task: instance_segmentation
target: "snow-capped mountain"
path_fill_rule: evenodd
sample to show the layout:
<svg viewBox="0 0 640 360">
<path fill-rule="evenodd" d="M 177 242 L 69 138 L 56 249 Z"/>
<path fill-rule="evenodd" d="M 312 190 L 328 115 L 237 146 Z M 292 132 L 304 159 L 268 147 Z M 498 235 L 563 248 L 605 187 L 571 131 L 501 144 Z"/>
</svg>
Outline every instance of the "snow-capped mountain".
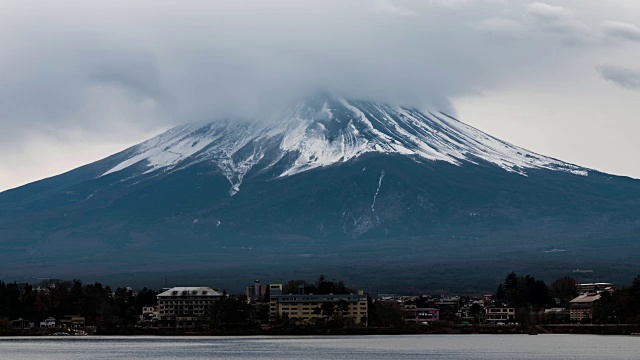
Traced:
<svg viewBox="0 0 640 360">
<path fill-rule="evenodd" d="M 492 137 L 443 113 L 421 112 L 416 109 L 364 101 L 352 101 L 334 96 L 324 96 L 300 102 L 276 120 L 267 122 L 222 120 L 206 124 L 190 124 L 177 127 L 126 151 L 126 158 L 103 174 L 110 174 L 140 163 L 146 166 L 145 174 L 156 171 L 174 171 L 201 162 L 214 162 L 229 181 L 231 195 L 239 191 L 244 177 L 250 170 L 264 171 L 273 168 L 277 169 L 276 176 L 289 176 L 320 167 L 346 162 L 366 154 L 376 153 L 408 156 L 415 160 L 442 161 L 459 166 L 464 163 L 476 164 L 482 160 L 508 171 L 526 175 L 527 169 L 550 169 L 588 176 L 586 169 L 537 154 Z"/>
<path fill-rule="evenodd" d="M 323 95 L 297 103 L 275 120 L 226 120 L 179 126 L 136 146 L 64 174 L 0 193 L 0 276 L 77 277 L 114 275 L 149 287 L 159 272 L 184 278 L 192 276 L 217 286 L 232 287 L 260 277 L 272 279 L 301 278 L 326 274 L 382 289 L 413 289 L 439 277 L 446 287 L 455 276 L 488 281 L 493 288 L 496 274 L 532 272 L 541 277 L 567 276 L 566 269 L 591 268 L 608 281 L 626 281 L 637 272 L 637 255 L 640 250 L 640 181 L 598 172 L 546 157 L 504 142 L 442 113 Z"/>
</svg>

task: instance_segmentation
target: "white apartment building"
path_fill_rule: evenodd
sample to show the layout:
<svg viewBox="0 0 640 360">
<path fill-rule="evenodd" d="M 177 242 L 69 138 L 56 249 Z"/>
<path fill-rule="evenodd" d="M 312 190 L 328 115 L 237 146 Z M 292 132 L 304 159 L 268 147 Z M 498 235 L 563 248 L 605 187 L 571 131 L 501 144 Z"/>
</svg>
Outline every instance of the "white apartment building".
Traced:
<svg viewBox="0 0 640 360">
<path fill-rule="evenodd" d="M 158 305 L 158 318 L 160 327 L 185 328 L 197 328 L 205 326 L 211 321 L 212 312 L 214 303 L 224 296 L 216 290 L 209 287 L 174 287 L 163 292 L 157 295 Z"/>
<path fill-rule="evenodd" d="M 498 322 L 507 323 L 511 323 L 515 321 L 515 307 L 495 306 L 489 306 L 485 308 L 485 322 L 490 323 L 500 323 Z"/>
</svg>

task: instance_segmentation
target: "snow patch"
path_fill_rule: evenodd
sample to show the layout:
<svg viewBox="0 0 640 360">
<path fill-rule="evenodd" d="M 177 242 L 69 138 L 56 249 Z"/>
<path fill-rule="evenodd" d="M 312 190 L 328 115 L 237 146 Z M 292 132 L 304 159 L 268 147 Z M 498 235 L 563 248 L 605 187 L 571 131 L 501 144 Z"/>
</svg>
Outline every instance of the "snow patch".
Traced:
<svg viewBox="0 0 640 360">
<path fill-rule="evenodd" d="M 374 195 L 371 207 L 372 212 L 375 212 L 375 205 L 377 197 L 379 193 L 380 189 L 382 185 L 382 181 L 385 175 L 385 173 L 383 169 L 381 172 L 380 178 L 379 176 L 378 186 Z"/>
</svg>

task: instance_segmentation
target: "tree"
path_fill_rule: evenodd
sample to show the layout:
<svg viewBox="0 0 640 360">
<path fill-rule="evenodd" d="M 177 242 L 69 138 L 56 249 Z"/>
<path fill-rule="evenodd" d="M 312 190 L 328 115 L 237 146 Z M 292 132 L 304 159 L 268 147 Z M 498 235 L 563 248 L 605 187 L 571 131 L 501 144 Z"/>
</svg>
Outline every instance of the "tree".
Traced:
<svg viewBox="0 0 640 360">
<path fill-rule="evenodd" d="M 298 292 L 298 287 L 302 284 L 305 288 L 305 292 L 308 285 L 305 280 L 289 280 L 283 287 L 282 293 L 285 294 L 297 294 Z"/>
<path fill-rule="evenodd" d="M 157 305 L 157 298 L 158 292 L 153 290 L 148 289 L 145 287 L 140 291 L 138 292 L 135 299 L 136 309 L 137 311 L 141 311 L 144 306 L 148 306 Z"/>
<path fill-rule="evenodd" d="M 499 284 L 495 295 L 496 300 L 500 300 L 505 299 L 505 291 L 503 285 L 501 284 L 503 283 Z"/>
<path fill-rule="evenodd" d="M 250 317 L 252 307 L 246 301 L 233 297 L 226 298 L 223 298 L 219 301 L 218 301 L 214 307 L 215 317 L 219 323 L 226 324 L 239 324 L 247 321 Z"/>
<path fill-rule="evenodd" d="M 344 312 L 348 311 L 349 307 L 349 304 L 344 300 L 339 300 L 336 304 L 336 310 L 339 311 Z"/>
<path fill-rule="evenodd" d="M 9 326 L 9 319 L 2 317 L 0 317 L 0 331 L 3 331 L 8 330 Z"/>
<path fill-rule="evenodd" d="M 519 307 L 523 306 L 525 302 L 525 290 L 524 285 L 522 279 L 517 276 L 513 271 L 505 278 L 504 287 L 506 295 L 509 305 Z"/>
<path fill-rule="evenodd" d="M 360 324 L 366 326 L 368 326 L 368 318 L 365 314 L 365 316 L 362 316 L 360 320 Z"/>
<path fill-rule="evenodd" d="M 513 272 L 512 272 L 505 277 L 504 286 L 507 291 L 508 291 L 516 288 L 518 284 L 518 279 L 517 275 Z"/>
<path fill-rule="evenodd" d="M 557 305 L 563 305 L 565 304 L 577 296 L 576 285 L 576 279 L 569 277 L 563 277 L 557 279 L 551 283 L 550 288 L 550 292 L 553 297 L 560 300 L 560 303 Z"/>
<path fill-rule="evenodd" d="M 474 318 L 476 324 L 480 324 L 482 322 L 482 318 L 484 314 L 484 310 L 483 307 L 478 304 L 475 303 L 471 306 L 470 311 L 471 313 Z"/>
<path fill-rule="evenodd" d="M 335 308 L 334 304 L 329 302 L 326 302 L 321 305 L 321 308 L 322 316 L 328 320 L 332 318 L 335 313 Z"/>
<path fill-rule="evenodd" d="M 287 313 L 283 314 L 280 320 L 280 324 L 284 327 L 288 327 L 291 325 L 291 321 Z"/>
<path fill-rule="evenodd" d="M 513 271 L 505 278 L 504 287 L 505 296 L 508 301 L 509 305 L 517 308 L 530 307 L 539 307 L 544 306 L 553 302 L 549 295 L 549 291 L 544 281 L 536 280 L 533 276 L 527 275 L 523 277 L 518 277 Z"/>
<path fill-rule="evenodd" d="M 598 323 L 610 323 L 615 322 L 615 308 L 612 297 L 608 292 L 605 291 L 600 294 L 600 300 L 594 303 L 593 308 L 593 322 Z"/>
<path fill-rule="evenodd" d="M 400 326 L 404 324 L 402 310 L 397 306 L 395 304 L 378 301 L 374 301 L 370 299 L 368 306 L 369 311 L 368 322 L 369 326 L 378 327 L 385 327 Z"/>
<path fill-rule="evenodd" d="M 531 313 L 529 309 L 525 307 L 521 307 L 516 309 L 515 316 L 515 320 L 524 328 L 528 327 L 531 321 Z"/>
<path fill-rule="evenodd" d="M 254 310 L 255 316 L 259 322 L 264 323 L 268 323 L 270 318 L 270 307 L 269 303 L 267 303 L 263 302 L 263 303 L 254 304 Z"/>
<path fill-rule="evenodd" d="M 640 296 L 640 275 L 639 273 L 632 281 L 632 283 L 630 287 L 630 294 L 635 297 Z"/>
</svg>

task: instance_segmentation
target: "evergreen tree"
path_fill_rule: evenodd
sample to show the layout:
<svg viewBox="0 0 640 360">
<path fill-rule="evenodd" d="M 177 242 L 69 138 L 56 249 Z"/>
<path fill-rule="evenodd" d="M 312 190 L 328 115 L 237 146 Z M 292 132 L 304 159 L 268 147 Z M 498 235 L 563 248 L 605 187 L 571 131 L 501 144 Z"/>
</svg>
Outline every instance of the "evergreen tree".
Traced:
<svg viewBox="0 0 640 360">
<path fill-rule="evenodd" d="M 498 286 L 495 296 L 495 299 L 500 300 L 505 299 L 505 291 L 503 286 L 501 282 Z"/>
</svg>

